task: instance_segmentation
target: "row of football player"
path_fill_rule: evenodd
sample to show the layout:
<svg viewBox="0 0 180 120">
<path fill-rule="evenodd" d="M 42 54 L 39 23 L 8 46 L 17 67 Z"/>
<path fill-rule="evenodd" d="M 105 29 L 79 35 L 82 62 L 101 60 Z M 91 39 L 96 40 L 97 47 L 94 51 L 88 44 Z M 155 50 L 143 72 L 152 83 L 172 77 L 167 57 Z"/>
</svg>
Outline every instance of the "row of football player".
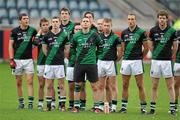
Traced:
<svg viewBox="0 0 180 120">
<path fill-rule="evenodd" d="M 37 34 L 31 30 L 32 35 L 36 36 L 36 41 L 37 44 L 41 43 L 37 41 L 42 41 L 42 47 L 46 58 L 45 66 L 39 65 L 38 70 L 38 75 L 42 72 L 41 76 L 38 77 L 40 82 L 39 101 L 38 108 L 42 109 L 43 105 L 45 78 L 47 79 L 47 95 L 46 99 L 47 103 L 47 110 L 51 110 L 54 106 L 53 98 L 55 93 L 53 87 L 53 79 L 58 77 L 58 82 L 60 93 L 58 97 L 59 99 L 59 108 L 61 111 L 65 111 L 65 103 L 66 97 L 63 78 L 65 77 L 63 63 L 63 59 L 58 56 L 65 52 L 65 55 L 70 61 L 67 68 L 67 76 L 71 82 L 69 82 L 69 108 L 74 112 L 79 112 L 80 108 L 84 109 L 86 100 L 85 89 L 85 84 L 84 80 L 85 74 L 90 82 L 92 87 L 94 99 L 94 104 L 93 111 L 97 113 L 103 111 L 104 97 L 104 89 L 107 88 L 109 100 L 108 101 L 111 105 L 111 112 L 115 112 L 117 104 L 117 86 L 115 66 L 114 62 L 120 60 L 122 55 L 123 57 L 121 67 L 121 71 L 123 83 L 122 100 L 122 106 L 120 110 L 121 113 L 126 113 L 128 100 L 128 90 L 130 78 L 131 75 L 135 75 L 136 80 L 139 90 L 141 105 L 141 113 L 146 114 L 146 104 L 145 91 L 143 81 L 143 71 L 142 58 L 148 53 L 148 45 L 153 54 L 151 65 L 152 89 L 152 97 L 150 114 L 154 114 L 156 105 L 157 90 L 160 76 L 163 76 L 166 80 L 170 97 L 170 113 L 175 116 L 178 104 L 179 86 L 178 60 L 178 53 L 174 69 L 175 73 L 175 93 L 174 90 L 174 83 L 171 62 L 171 56 L 175 56 L 178 46 L 176 32 L 174 29 L 167 25 L 168 15 L 167 11 L 161 10 L 157 15 L 158 24 L 150 30 L 149 41 L 144 30 L 138 27 L 136 23 L 136 15 L 132 13 L 128 15 L 128 28 L 123 31 L 121 38 L 120 38 L 112 32 L 112 21 L 108 18 L 101 19 L 97 21 L 97 30 L 94 21 L 94 16 L 92 12 L 86 12 L 79 25 L 74 25 L 70 20 L 70 11 L 66 8 L 60 9 L 60 21 L 58 17 L 52 18 L 51 23 L 52 27 L 49 31 L 49 22 L 45 19 L 41 19 L 40 24 L 40 29 Z M 26 62 L 27 56 L 23 56 L 26 52 L 20 55 L 13 55 L 15 54 L 19 54 L 18 47 L 23 48 L 21 43 L 27 41 L 23 36 L 26 36 L 29 28 L 29 20 L 28 16 L 22 14 L 19 19 L 20 23 L 20 27 L 12 30 L 10 46 L 9 47 L 10 59 L 10 64 L 13 69 L 13 72 L 16 76 L 19 100 L 19 108 L 24 108 L 24 100 L 22 96 L 22 71 L 27 69 L 26 73 L 30 73 L 27 75 L 29 86 L 29 108 L 32 108 L 33 94 L 33 73 L 33 68 L 27 67 L 32 65 L 32 59 Z M 72 38 L 70 52 L 69 51 L 68 38 Z M 100 52 L 97 53 L 98 61 L 96 64 L 96 56 L 94 56 L 96 52 L 96 46 Z M 70 35 L 74 28 L 74 31 L 81 29 L 81 30 L 72 36 Z M 62 42 L 65 47 L 65 50 L 61 48 Z M 61 60 L 60 64 L 56 62 Z M 18 48 L 14 49 L 13 45 Z M 81 102 L 80 99 L 80 92 L 81 94 Z M 25 50 L 31 50 L 30 48 Z M 171 48 L 173 49 L 171 53 Z"/>
</svg>

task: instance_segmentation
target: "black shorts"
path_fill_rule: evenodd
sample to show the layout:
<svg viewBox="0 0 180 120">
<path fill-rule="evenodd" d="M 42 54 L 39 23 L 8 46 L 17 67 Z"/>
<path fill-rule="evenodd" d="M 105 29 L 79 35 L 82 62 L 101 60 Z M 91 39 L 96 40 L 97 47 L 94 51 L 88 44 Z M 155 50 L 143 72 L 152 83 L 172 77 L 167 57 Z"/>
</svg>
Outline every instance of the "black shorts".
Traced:
<svg viewBox="0 0 180 120">
<path fill-rule="evenodd" d="M 89 82 L 93 82 L 91 83 L 98 81 L 98 74 L 97 65 L 95 64 L 76 64 L 74 68 L 74 81 L 77 82 L 81 82 L 85 81 L 85 74 L 86 74 L 89 81 Z"/>
</svg>

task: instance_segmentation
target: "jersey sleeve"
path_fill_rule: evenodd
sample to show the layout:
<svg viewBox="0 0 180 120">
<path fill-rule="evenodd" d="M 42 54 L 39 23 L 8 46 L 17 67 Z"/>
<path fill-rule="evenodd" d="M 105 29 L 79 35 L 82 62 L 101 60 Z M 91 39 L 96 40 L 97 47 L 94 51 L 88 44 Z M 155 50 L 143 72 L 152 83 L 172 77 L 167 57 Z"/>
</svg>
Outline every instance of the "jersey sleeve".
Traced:
<svg viewBox="0 0 180 120">
<path fill-rule="evenodd" d="M 35 37 L 37 33 L 37 31 L 38 30 L 34 29 L 33 36 Z"/>
<path fill-rule="evenodd" d="M 116 43 L 117 47 L 120 47 L 121 45 L 121 41 L 122 41 L 120 37 L 117 37 L 116 39 Z"/>
<path fill-rule="evenodd" d="M 121 42 L 125 42 L 124 39 L 124 30 L 121 35 Z"/>
<path fill-rule="evenodd" d="M 97 37 L 96 38 L 96 45 L 99 45 L 101 42 L 101 38 L 96 32 Z"/>
<path fill-rule="evenodd" d="M 66 36 L 65 41 L 65 45 L 70 45 L 70 38 L 67 37 L 69 36 Z"/>
<path fill-rule="evenodd" d="M 173 41 L 177 41 L 178 40 L 177 37 L 178 39 L 178 34 L 176 30 L 172 35 L 172 39 Z"/>
<path fill-rule="evenodd" d="M 75 62 L 76 58 L 76 49 L 74 45 L 76 44 L 73 44 L 73 37 L 71 35 L 70 44 L 70 55 L 69 62 L 68 66 L 70 67 L 74 67 Z"/>
<path fill-rule="evenodd" d="M 43 37 L 42 44 L 49 44 L 48 39 L 48 34 L 47 34 Z"/>
<path fill-rule="evenodd" d="M 43 35 L 36 34 L 35 38 L 33 42 L 34 45 L 36 46 L 40 45 L 40 39 L 43 39 L 41 38 L 42 36 Z"/>
<path fill-rule="evenodd" d="M 143 42 L 146 41 L 147 41 L 147 36 L 146 31 L 144 31 L 141 36 L 141 38 Z"/>
<path fill-rule="evenodd" d="M 10 40 L 15 40 L 16 38 L 16 34 L 14 30 L 12 30 L 10 34 Z"/>
<path fill-rule="evenodd" d="M 77 46 L 74 35 L 73 36 L 71 39 L 70 46 L 70 54 L 73 55 L 71 56 L 76 55 L 76 46 Z"/>
<path fill-rule="evenodd" d="M 153 33 L 154 33 L 152 28 L 149 32 L 149 39 L 152 41 L 154 41 L 154 37 Z"/>
</svg>

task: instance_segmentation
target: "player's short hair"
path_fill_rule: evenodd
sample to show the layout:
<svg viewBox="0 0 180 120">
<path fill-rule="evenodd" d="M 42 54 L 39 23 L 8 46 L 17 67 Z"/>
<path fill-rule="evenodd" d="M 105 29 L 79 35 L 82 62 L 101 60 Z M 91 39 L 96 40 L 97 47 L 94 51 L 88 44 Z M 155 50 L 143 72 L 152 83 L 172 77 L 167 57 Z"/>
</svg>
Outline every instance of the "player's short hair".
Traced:
<svg viewBox="0 0 180 120">
<path fill-rule="evenodd" d="M 54 17 L 51 18 L 54 19 L 58 19 L 60 22 L 60 18 L 58 16 L 54 16 Z"/>
<path fill-rule="evenodd" d="M 61 8 L 59 13 L 60 15 L 62 11 L 68 11 L 69 15 L 71 14 L 70 9 L 66 7 L 62 7 L 64 8 Z"/>
<path fill-rule="evenodd" d="M 40 21 L 39 26 L 40 24 L 40 28 L 42 24 L 44 22 L 49 22 L 48 19 L 44 18 L 41 18 Z"/>
<path fill-rule="evenodd" d="M 25 13 L 21 13 L 20 15 L 19 13 L 18 20 L 21 20 L 23 16 L 29 16 Z"/>
<path fill-rule="evenodd" d="M 128 17 L 130 15 L 131 16 L 135 16 L 135 20 L 136 18 L 136 14 L 131 12 L 131 13 L 128 14 Z"/>
<path fill-rule="evenodd" d="M 165 10 L 159 10 L 157 14 L 157 18 L 159 18 L 159 16 L 166 16 L 167 19 L 169 15 L 167 11 Z"/>
<path fill-rule="evenodd" d="M 88 17 L 84 16 L 81 18 L 81 23 L 84 18 L 85 18 L 89 19 L 90 22 L 90 20 Z"/>
<path fill-rule="evenodd" d="M 105 18 L 104 17 L 103 22 L 107 23 L 111 23 L 112 25 L 112 19 L 110 18 Z"/>
<path fill-rule="evenodd" d="M 83 16 L 84 18 L 87 14 L 91 14 L 94 20 L 94 13 L 90 11 L 86 11 Z"/>
<path fill-rule="evenodd" d="M 80 26 L 81 24 L 78 22 L 76 22 L 74 26 L 74 29 L 75 29 L 76 26 Z M 74 34 L 74 30 L 73 31 L 72 33 Z"/>
</svg>

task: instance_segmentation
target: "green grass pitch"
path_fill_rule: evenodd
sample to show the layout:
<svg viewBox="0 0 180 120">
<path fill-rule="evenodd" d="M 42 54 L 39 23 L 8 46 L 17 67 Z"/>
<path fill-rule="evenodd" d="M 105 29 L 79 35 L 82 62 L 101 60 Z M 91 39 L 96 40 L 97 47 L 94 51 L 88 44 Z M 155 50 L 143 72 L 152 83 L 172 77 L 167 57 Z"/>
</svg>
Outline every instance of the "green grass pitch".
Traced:
<svg viewBox="0 0 180 120">
<path fill-rule="evenodd" d="M 16 84 L 15 79 L 13 75 L 11 75 L 11 71 L 9 67 L 8 63 L 0 63 L 0 119 L 3 120 L 111 120 L 140 120 L 138 119 L 145 120 L 180 120 L 180 118 L 179 111 L 175 117 L 168 114 L 169 104 L 169 99 L 167 90 L 166 85 L 164 79 L 160 79 L 160 84 L 158 92 L 157 107 L 157 111 L 156 115 L 141 115 L 140 113 L 138 92 L 134 78 L 133 76 L 131 79 L 130 87 L 129 89 L 129 93 L 128 110 L 126 114 L 115 113 L 105 114 L 104 113 L 96 114 L 89 111 L 93 104 L 92 99 L 92 92 L 90 88 L 89 82 L 86 83 L 87 93 L 87 111 L 78 113 L 64 112 L 59 112 L 58 110 L 50 112 L 41 112 L 36 109 L 37 104 L 38 86 L 38 81 L 36 76 L 35 74 L 34 81 L 34 95 L 35 93 L 34 109 L 32 110 L 28 110 L 27 107 L 27 89 L 26 80 L 23 80 L 23 86 L 26 109 L 22 110 L 18 110 L 17 107 L 18 106 Z M 144 77 L 146 92 L 147 103 L 148 103 L 147 109 L 149 112 L 149 108 L 151 89 L 151 81 L 149 75 L 150 65 L 148 64 L 144 64 L 145 66 L 145 72 Z M 117 110 L 119 110 L 121 105 L 121 98 L 122 84 L 121 77 L 122 76 L 118 75 L 118 89 L 119 87 L 118 93 L 118 105 Z M 66 102 L 66 106 L 68 106 L 68 102 Z M 57 81 L 55 81 L 56 86 L 57 85 Z M 66 82 L 66 89 L 67 87 L 67 80 Z M 119 71 L 119 65 L 118 67 L 118 73 Z"/>
</svg>

